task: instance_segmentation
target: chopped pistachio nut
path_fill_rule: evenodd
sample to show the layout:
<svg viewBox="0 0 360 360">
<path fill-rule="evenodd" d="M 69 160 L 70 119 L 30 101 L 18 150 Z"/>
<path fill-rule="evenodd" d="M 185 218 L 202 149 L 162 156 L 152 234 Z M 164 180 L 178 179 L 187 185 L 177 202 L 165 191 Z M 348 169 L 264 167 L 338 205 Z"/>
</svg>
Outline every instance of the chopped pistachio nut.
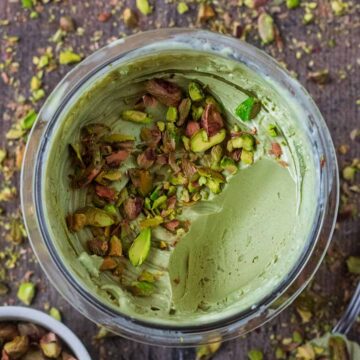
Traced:
<svg viewBox="0 0 360 360">
<path fill-rule="evenodd" d="M 192 115 L 193 119 L 197 121 L 201 119 L 204 110 L 205 109 L 201 106 L 192 105 L 191 107 Z"/>
<path fill-rule="evenodd" d="M 55 319 L 59 321 L 61 321 L 61 315 L 60 311 L 56 308 L 55 307 L 51 307 L 49 311 L 49 314 Z"/>
<path fill-rule="evenodd" d="M 21 0 L 22 7 L 26 9 L 31 9 L 33 6 L 33 0 Z"/>
<path fill-rule="evenodd" d="M 150 283 L 154 283 L 156 280 L 156 278 L 154 274 L 144 269 L 138 278 L 138 281 L 145 281 Z"/>
<path fill-rule="evenodd" d="M 20 126 L 22 130 L 30 130 L 32 127 L 37 117 L 37 113 L 33 110 L 30 110 L 25 117 L 23 117 L 20 121 Z"/>
<path fill-rule="evenodd" d="M 188 89 L 190 98 L 192 101 L 196 102 L 200 101 L 204 99 L 204 95 L 203 91 L 201 87 L 198 83 L 194 82 L 190 82 Z"/>
<path fill-rule="evenodd" d="M 234 160 L 228 157 L 224 156 L 221 160 L 220 164 L 221 168 L 227 171 L 231 174 L 233 174 L 237 172 L 238 168 Z"/>
<path fill-rule="evenodd" d="M 181 15 L 185 13 L 189 10 L 188 5 L 184 2 L 179 2 L 177 6 L 177 12 Z"/>
<path fill-rule="evenodd" d="M 358 256 L 350 256 L 346 261 L 347 266 L 348 270 L 350 273 L 360 275 L 360 257 Z"/>
<path fill-rule="evenodd" d="M 242 136 L 241 134 L 242 144 L 242 148 L 248 151 L 252 151 L 254 150 L 256 146 L 256 142 L 254 136 L 253 136 L 249 134 L 243 134 Z"/>
<path fill-rule="evenodd" d="M 33 91 L 40 89 L 41 85 L 41 81 L 37 76 L 33 76 L 31 79 L 30 84 L 30 89 Z"/>
<path fill-rule="evenodd" d="M 115 235 L 113 235 L 110 240 L 109 255 L 110 256 L 115 256 L 119 257 L 122 256 L 123 252 L 122 244 L 120 239 Z"/>
<path fill-rule="evenodd" d="M 252 349 L 254 350 L 250 350 L 247 355 L 249 360 L 262 360 L 264 359 L 263 354 L 260 350 Z"/>
<path fill-rule="evenodd" d="M 146 124 L 150 123 L 152 120 L 150 116 L 144 112 L 133 110 L 127 110 L 122 112 L 121 116 L 123 120 L 139 123 Z"/>
<path fill-rule="evenodd" d="M 290 9 L 294 9 L 298 7 L 299 7 L 300 3 L 300 0 L 286 0 L 286 4 L 289 10 Z"/>
<path fill-rule="evenodd" d="M 262 13 L 261 13 L 258 19 L 258 25 L 259 35 L 264 44 L 268 44 L 274 41 L 275 37 L 275 30 L 274 21 L 272 17 L 268 14 L 264 12 Z"/>
<path fill-rule="evenodd" d="M 331 3 L 331 8 L 333 12 L 336 16 L 343 16 L 346 11 L 348 7 L 348 4 L 341 0 L 332 0 Z"/>
<path fill-rule="evenodd" d="M 0 296 L 4 296 L 8 294 L 9 290 L 8 286 L 1 282 L 0 283 Z"/>
<path fill-rule="evenodd" d="M 40 339 L 40 348 L 45 356 L 52 359 L 57 359 L 61 353 L 62 351 L 62 347 L 60 341 L 57 336 L 53 333 L 49 333 L 45 335 Z"/>
<path fill-rule="evenodd" d="M 249 151 L 247 151 L 243 149 L 241 153 L 241 161 L 244 163 L 248 165 L 252 164 L 254 160 L 254 156 L 253 152 Z"/>
<path fill-rule="evenodd" d="M 138 18 L 137 16 L 132 9 L 128 8 L 126 8 L 123 13 L 123 17 L 125 25 L 128 27 L 136 27 L 138 24 Z"/>
<path fill-rule="evenodd" d="M 311 12 L 306 12 L 304 15 L 303 20 L 304 24 L 308 24 L 312 22 L 314 19 L 314 14 Z"/>
<path fill-rule="evenodd" d="M 154 284 L 150 282 L 146 281 L 136 281 L 131 284 L 128 289 L 134 295 L 144 297 L 151 296 L 154 292 L 156 288 Z"/>
<path fill-rule="evenodd" d="M 167 199 L 167 196 L 165 195 L 163 195 L 159 197 L 153 202 L 152 208 L 153 210 L 159 207 L 165 203 L 166 203 Z"/>
<path fill-rule="evenodd" d="M 155 228 L 162 224 L 164 221 L 164 219 L 160 216 L 156 216 L 152 218 L 148 218 L 140 221 L 140 228 L 142 229 L 151 228 Z"/>
<path fill-rule="evenodd" d="M 209 359 L 214 354 L 218 351 L 221 345 L 221 341 L 217 341 L 206 345 L 202 345 L 196 348 L 196 360 Z"/>
<path fill-rule="evenodd" d="M 202 3 L 201 3 L 198 10 L 198 14 L 197 18 L 199 22 L 205 22 L 210 19 L 214 17 L 215 17 L 215 12 L 211 5 L 210 4 Z"/>
<path fill-rule="evenodd" d="M 136 0 L 136 5 L 139 11 L 144 15 L 148 15 L 152 13 L 152 5 L 151 7 L 148 0 Z"/>
<path fill-rule="evenodd" d="M 277 127 L 275 124 L 269 124 L 268 127 L 268 132 L 269 136 L 273 137 L 277 137 L 279 134 Z"/>
<path fill-rule="evenodd" d="M 31 305 L 33 299 L 35 295 L 36 289 L 34 284 L 30 282 L 25 282 L 21 284 L 20 283 L 17 294 L 18 299 L 27 305 Z"/>
<path fill-rule="evenodd" d="M 252 97 L 249 97 L 238 106 L 235 110 L 236 115 L 239 117 L 244 121 L 249 121 L 253 119 L 257 116 L 261 109 L 261 103 L 259 100 Z"/>
<path fill-rule="evenodd" d="M 65 65 L 69 64 L 81 62 L 82 58 L 80 55 L 73 52 L 69 50 L 67 50 L 65 51 L 60 52 L 59 61 L 59 62 L 61 65 Z"/>
<path fill-rule="evenodd" d="M 208 138 L 205 130 L 201 129 L 191 137 L 190 142 L 190 147 L 193 152 L 203 152 L 209 149 L 218 144 L 222 143 L 225 139 L 226 135 L 226 131 L 224 129 L 220 130 L 217 134 L 212 136 L 213 137 Z"/>
<path fill-rule="evenodd" d="M 166 114 L 166 120 L 169 122 L 176 122 L 178 118 L 178 111 L 176 107 L 169 107 Z"/>
<path fill-rule="evenodd" d="M 73 19 L 69 16 L 61 16 L 60 19 L 59 23 L 61 30 L 65 31 L 66 32 L 71 32 L 75 31 L 75 24 Z"/>
<path fill-rule="evenodd" d="M 135 239 L 132 244 L 129 250 L 129 258 L 133 266 L 138 266 L 142 264 L 146 259 L 149 254 L 151 245 L 151 232 L 150 228 L 144 228 L 140 233 Z"/>
<path fill-rule="evenodd" d="M 355 167 L 351 166 L 346 166 L 342 171 L 342 175 L 344 179 L 344 180 L 352 182 L 354 181 L 357 170 Z"/>
</svg>

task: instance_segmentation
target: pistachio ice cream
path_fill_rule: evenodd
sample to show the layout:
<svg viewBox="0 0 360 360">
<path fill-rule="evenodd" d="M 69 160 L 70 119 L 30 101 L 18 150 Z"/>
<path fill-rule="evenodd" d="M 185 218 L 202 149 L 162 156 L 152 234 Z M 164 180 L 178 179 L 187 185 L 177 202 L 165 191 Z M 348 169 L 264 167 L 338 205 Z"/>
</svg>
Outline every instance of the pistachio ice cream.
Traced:
<svg viewBox="0 0 360 360">
<path fill-rule="evenodd" d="M 240 312 L 258 304 L 278 286 L 295 266 L 308 243 L 315 211 L 314 200 L 317 196 L 315 162 L 310 141 L 301 124 L 305 115 L 295 100 L 276 83 L 239 63 L 221 56 L 203 52 L 161 48 L 156 55 L 144 55 L 111 67 L 107 73 L 103 73 L 92 86 L 81 89 L 82 95 L 71 101 L 61 114 L 50 143 L 45 167 L 46 181 L 43 191 L 45 219 L 58 254 L 68 270 L 85 290 L 119 313 L 154 323 L 185 325 L 208 323 Z M 189 175 L 186 164 L 192 167 Z"/>
</svg>

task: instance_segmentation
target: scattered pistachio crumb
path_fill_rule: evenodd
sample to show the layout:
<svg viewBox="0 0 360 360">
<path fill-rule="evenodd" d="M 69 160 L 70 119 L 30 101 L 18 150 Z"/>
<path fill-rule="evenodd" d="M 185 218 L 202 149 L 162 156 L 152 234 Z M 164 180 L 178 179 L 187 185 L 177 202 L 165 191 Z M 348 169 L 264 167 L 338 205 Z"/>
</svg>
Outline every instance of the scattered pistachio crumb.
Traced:
<svg viewBox="0 0 360 360">
<path fill-rule="evenodd" d="M 75 63 L 80 62 L 82 58 L 80 55 L 73 52 L 69 50 L 64 51 L 60 52 L 59 61 L 59 63 L 63 65 Z"/>
<path fill-rule="evenodd" d="M 185 13 L 189 10 L 188 5 L 184 2 L 179 2 L 177 8 L 178 13 L 181 15 Z"/>
<path fill-rule="evenodd" d="M 136 5 L 138 9 L 142 14 L 146 16 L 147 15 L 151 14 L 153 9 L 150 5 L 148 1 L 149 0 L 136 0 Z"/>
<path fill-rule="evenodd" d="M 31 305 L 31 304 L 36 292 L 36 288 L 34 283 L 30 282 L 23 282 L 25 283 L 21 283 L 18 289 L 17 295 L 18 299 L 28 306 Z"/>
<path fill-rule="evenodd" d="M 60 311 L 56 308 L 55 307 L 51 307 L 49 311 L 49 314 L 55 319 L 59 321 L 61 321 L 61 315 Z"/>
</svg>

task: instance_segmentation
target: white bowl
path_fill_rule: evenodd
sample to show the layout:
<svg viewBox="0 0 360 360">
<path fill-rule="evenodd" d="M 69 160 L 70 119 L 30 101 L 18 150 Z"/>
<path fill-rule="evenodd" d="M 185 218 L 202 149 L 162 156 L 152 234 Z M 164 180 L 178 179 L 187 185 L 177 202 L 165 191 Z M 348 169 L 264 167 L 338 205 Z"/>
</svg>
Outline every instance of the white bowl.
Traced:
<svg viewBox="0 0 360 360">
<path fill-rule="evenodd" d="M 91 358 L 83 344 L 73 332 L 63 324 L 45 313 L 31 308 L 16 306 L 2 306 L 0 309 L 0 322 L 5 321 L 24 321 L 34 323 L 41 326 L 58 335 L 68 347 L 76 358 L 79 360 L 91 360 Z"/>
</svg>

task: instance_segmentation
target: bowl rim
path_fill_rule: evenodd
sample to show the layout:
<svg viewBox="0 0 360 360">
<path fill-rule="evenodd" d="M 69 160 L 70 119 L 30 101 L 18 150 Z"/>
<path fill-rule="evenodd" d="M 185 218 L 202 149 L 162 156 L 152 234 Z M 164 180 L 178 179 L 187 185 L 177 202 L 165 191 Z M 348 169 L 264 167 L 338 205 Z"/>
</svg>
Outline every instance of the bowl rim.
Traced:
<svg viewBox="0 0 360 360">
<path fill-rule="evenodd" d="M 177 332 L 182 345 L 185 337 L 195 339 L 199 333 L 211 331 L 218 326 L 222 330 L 226 327 L 234 332 L 233 326 L 246 320 L 250 323 L 246 331 L 256 327 L 256 317 L 261 324 L 269 320 L 290 304 L 309 282 L 321 263 L 331 239 L 335 224 L 339 195 L 338 191 L 339 183 L 335 150 L 330 135 L 323 118 L 316 105 L 302 85 L 290 76 L 288 72 L 280 67 L 278 63 L 263 51 L 251 45 L 233 38 L 204 30 L 175 28 L 148 31 L 143 33 L 132 35 L 125 39 L 118 40 L 102 48 L 87 58 L 66 75 L 54 90 L 52 94 L 63 91 L 67 84 L 72 82 L 73 90 L 78 88 L 80 83 L 84 84 L 88 80 L 107 65 L 117 60 L 121 56 L 113 57 L 117 50 L 122 54 L 120 48 L 132 42 L 131 49 L 124 54 L 137 49 L 142 37 L 146 36 L 150 39 L 158 37 L 157 41 L 168 40 L 177 36 L 193 36 L 197 35 L 200 39 L 217 37 L 229 47 L 233 46 L 244 50 L 244 58 L 250 61 L 256 59 L 253 64 L 252 70 L 266 63 L 266 70 L 276 72 L 296 94 L 303 96 L 304 100 L 311 110 L 311 115 L 321 129 L 320 138 L 327 146 L 323 149 L 327 160 L 321 170 L 321 178 L 332 198 L 324 204 L 323 213 L 330 211 L 331 224 L 327 224 L 326 229 L 323 228 L 325 215 L 320 216 L 318 220 L 319 225 L 318 230 L 314 235 L 315 239 L 312 244 L 308 245 L 309 249 L 305 261 L 297 267 L 297 274 L 285 279 L 276 287 L 277 291 L 276 296 L 267 296 L 259 302 L 268 310 L 273 301 L 290 288 L 301 275 L 306 276 L 301 285 L 292 290 L 291 297 L 287 299 L 263 319 L 258 307 L 244 315 L 242 311 L 230 317 L 207 325 L 177 326 L 159 324 L 142 319 L 132 318 L 120 311 L 116 312 L 104 303 L 97 305 L 105 316 L 112 317 L 116 316 L 124 321 L 118 320 L 119 326 L 132 324 L 133 329 L 122 334 L 132 339 L 149 343 L 148 339 L 141 336 L 138 331 L 145 328 L 157 333 L 153 335 L 157 340 L 163 337 L 170 337 L 170 333 Z M 29 162 L 37 160 L 35 154 L 30 154 L 30 148 L 35 146 L 38 151 L 39 145 L 30 144 L 34 132 L 43 132 L 52 118 L 45 120 L 41 119 L 49 114 L 43 109 L 49 110 L 50 104 L 50 96 L 45 103 L 39 115 L 37 122 L 32 130 L 30 140 L 27 146 L 24 160 Z M 22 207 L 27 228 L 33 228 L 26 217 L 31 215 L 25 205 L 29 203 L 29 197 L 26 193 L 24 185 L 21 190 Z M 59 287 L 53 280 L 49 270 L 40 262 L 45 272 L 63 296 L 69 301 L 69 296 L 59 289 Z M 88 303 L 89 307 L 93 307 L 95 297 L 90 293 L 82 299 Z M 96 63 L 96 57 L 107 52 L 111 52 L 111 56 L 105 60 L 100 56 L 100 65 Z M 24 178 L 29 176 L 30 170 L 23 167 L 22 174 L 22 184 L 24 184 Z M 91 319 L 88 309 L 75 307 L 86 316 Z M 39 215 L 37 208 L 32 210 L 38 226 L 41 220 L 35 217 Z M 39 258 L 44 255 L 37 250 L 32 242 L 33 249 Z M 52 261 L 58 268 L 59 264 L 56 258 L 52 257 Z M 317 259 L 310 265 L 310 261 L 317 252 Z M 164 342 L 159 342 L 164 345 L 168 345 L 168 341 Z M 69 280 L 63 272 L 64 279 Z M 319 238 L 323 238 L 320 245 Z M 47 243 L 47 252 L 50 250 Z M 241 335 L 238 333 L 232 337 Z M 37 161 L 38 166 L 42 165 Z"/>
<path fill-rule="evenodd" d="M 0 322 L 5 321 L 12 321 L 16 322 L 25 321 L 37 324 L 53 332 L 61 338 L 68 346 L 78 360 L 91 360 L 91 357 L 83 344 L 73 331 L 69 329 L 66 325 L 47 314 L 39 310 L 34 309 L 21 306 L 0 306 Z"/>
</svg>

